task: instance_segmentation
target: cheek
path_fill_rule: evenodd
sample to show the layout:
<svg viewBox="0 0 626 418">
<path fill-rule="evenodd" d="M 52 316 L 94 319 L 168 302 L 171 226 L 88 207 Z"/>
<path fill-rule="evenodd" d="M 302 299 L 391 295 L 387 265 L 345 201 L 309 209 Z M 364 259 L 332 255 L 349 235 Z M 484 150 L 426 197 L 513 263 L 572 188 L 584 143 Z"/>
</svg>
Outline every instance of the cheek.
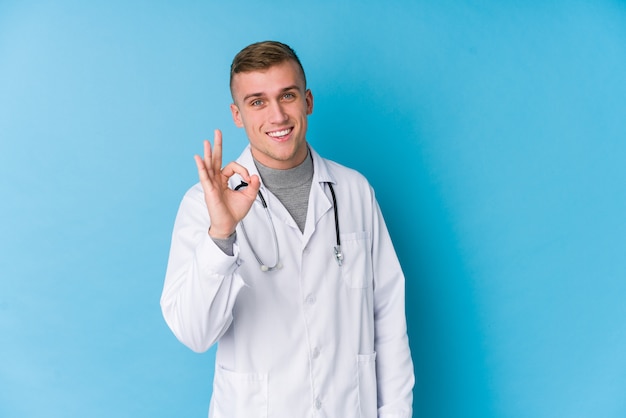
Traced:
<svg viewBox="0 0 626 418">
<path fill-rule="evenodd" d="M 241 126 L 245 128 L 246 132 L 256 131 L 260 125 L 258 111 L 253 113 L 240 113 L 239 118 Z"/>
<path fill-rule="evenodd" d="M 262 125 L 259 123 L 257 123 L 253 120 L 251 120 L 247 119 L 245 124 L 244 127 L 247 135 L 249 139 L 259 138 L 263 134 L 262 129 Z"/>
</svg>

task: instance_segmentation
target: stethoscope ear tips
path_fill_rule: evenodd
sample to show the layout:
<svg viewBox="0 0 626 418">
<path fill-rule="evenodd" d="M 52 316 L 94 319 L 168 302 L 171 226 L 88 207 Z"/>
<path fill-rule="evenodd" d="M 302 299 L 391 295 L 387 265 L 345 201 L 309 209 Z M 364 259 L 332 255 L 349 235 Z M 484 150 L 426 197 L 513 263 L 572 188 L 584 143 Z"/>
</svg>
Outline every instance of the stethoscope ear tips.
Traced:
<svg viewBox="0 0 626 418">
<path fill-rule="evenodd" d="M 261 265 L 260 267 L 261 271 L 265 272 L 269 271 L 269 267 L 265 265 Z"/>
</svg>

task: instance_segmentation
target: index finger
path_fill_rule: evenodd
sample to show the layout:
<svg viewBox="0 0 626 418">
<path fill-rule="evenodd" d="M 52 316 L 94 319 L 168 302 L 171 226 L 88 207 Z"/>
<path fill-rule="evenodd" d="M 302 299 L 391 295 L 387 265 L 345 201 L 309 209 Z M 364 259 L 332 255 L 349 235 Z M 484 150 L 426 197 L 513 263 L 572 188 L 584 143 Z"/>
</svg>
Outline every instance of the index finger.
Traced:
<svg viewBox="0 0 626 418">
<path fill-rule="evenodd" d="M 222 175 L 228 178 L 232 177 L 235 173 L 242 177 L 245 182 L 250 182 L 250 176 L 247 168 L 243 166 L 238 163 L 233 161 L 227 164 L 222 170 Z"/>
</svg>

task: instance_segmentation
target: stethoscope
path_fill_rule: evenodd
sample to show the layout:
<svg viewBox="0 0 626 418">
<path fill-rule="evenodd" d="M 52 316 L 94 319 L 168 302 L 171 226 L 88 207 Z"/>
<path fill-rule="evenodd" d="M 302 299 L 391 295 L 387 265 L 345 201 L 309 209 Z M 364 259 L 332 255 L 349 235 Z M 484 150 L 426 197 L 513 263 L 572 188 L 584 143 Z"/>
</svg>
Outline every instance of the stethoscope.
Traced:
<svg viewBox="0 0 626 418">
<path fill-rule="evenodd" d="M 263 263 L 263 262 L 255 250 L 247 234 L 243 220 L 240 221 L 241 228 L 244 236 L 254 256 L 259 264 L 262 271 L 265 272 L 276 270 L 281 268 L 279 249 L 276 231 L 271 215 L 266 202 L 260 190 L 259 189 L 258 195 L 267 217 L 272 230 L 272 239 L 274 246 L 275 259 L 273 266 Z M 335 224 L 336 240 L 336 246 L 334 246 L 334 256 L 339 266 L 342 266 L 344 257 L 341 249 L 340 234 L 336 196 L 332 184 L 329 182 L 325 182 L 329 187 L 333 202 L 333 208 Z M 235 187 L 235 191 L 239 190 L 240 188 L 248 186 L 248 183 L 242 181 L 239 185 Z"/>
</svg>

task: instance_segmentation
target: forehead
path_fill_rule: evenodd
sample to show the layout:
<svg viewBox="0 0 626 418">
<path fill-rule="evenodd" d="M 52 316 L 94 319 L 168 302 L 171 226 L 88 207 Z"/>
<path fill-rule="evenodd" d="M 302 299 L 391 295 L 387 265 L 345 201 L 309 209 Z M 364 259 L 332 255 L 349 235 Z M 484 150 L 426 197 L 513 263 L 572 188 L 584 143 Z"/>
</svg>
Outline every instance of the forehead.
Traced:
<svg viewBox="0 0 626 418">
<path fill-rule="evenodd" d="M 303 76 L 299 67 L 294 61 L 288 60 L 265 69 L 238 73 L 233 76 L 232 87 L 232 95 L 235 100 L 239 99 L 251 94 L 262 94 L 267 95 L 278 94 L 286 88 L 295 86 L 303 90 L 305 89 Z"/>
</svg>

